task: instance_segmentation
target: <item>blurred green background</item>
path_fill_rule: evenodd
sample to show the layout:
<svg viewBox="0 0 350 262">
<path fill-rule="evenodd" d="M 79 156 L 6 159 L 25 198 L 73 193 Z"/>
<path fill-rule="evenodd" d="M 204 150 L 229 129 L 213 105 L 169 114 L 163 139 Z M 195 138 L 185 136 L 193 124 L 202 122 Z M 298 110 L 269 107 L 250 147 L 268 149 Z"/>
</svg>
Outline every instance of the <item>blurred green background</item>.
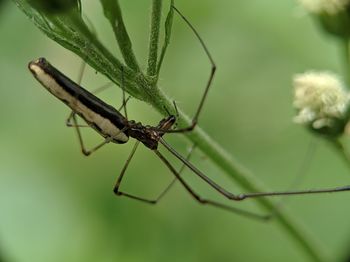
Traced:
<svg viewBox="0 0 350 262">
<path fill-rule="evenodd" d="M 1 48 L 0 56 L 0 251 L 7 261 L 282 261 L 310 261 L 297 244 L 274 222 L 262 223 L 209 207 L 201 206 L 194 201 L 179 184 L 155 207 L 123 198 L 116 198 L 112 192 L 113 185 L 134 143 L 122 145 L 109 145 L 87 158 L 81 155 L 74 130 L 65 127 L 64 122 L 69 110 L 42 88 L 27 71 L 27 62 L 42 55 L 72 78 L 77 78 L 81 60 L 43 35 L 11 2 L 1 6 L 0 19 Z M 189 18 L 207 44 L 218 66 L 217 76 L 200 119 L 200 124 L 216 141 L 274 190 L 288 188 L 301 165 L 312 137 L 305 129 L 292 123 L 293 112 L 291 79 L 294 74 L 310 69 L 331 70 L 342 75 L 342 68 L 338 43 L 322 34 L 312 19 L 293 0 L 209 1 L 190 1 L 178 0 L 176 5 Z M 160 85 L 189 115 L 194 111 L 208 76 L 210 66 L 198 42 L 183 22 L 176 15 L 171 45 L 162 70 Z M 350 236 L 350 194 L 343 193 L 336 195 L 291 197 L 286 204 L 311 233 L 319 240 L 335 261 L 341 261 L 349 254 Z M 140 148 L 127 173 L 123 190 L 147 196 L 155 196 L 172 178 L 170 173 L 148 149 Z M 326 143 L 317 140 L 318 148 L 309 166 L 303 188 L 329 187 L 349 184 L 349 170 Z M 149 24 L 150 1 L 125 1 L 120 1 L 127 26 L 140 62 L 146 61 Z M 112 52 L 118 53 L 112 32 L 103 16 L 99 1 L 83 1 L 84 11 L 96 27 L 100 37 Z M 195 152 L 193 162 L 205 173 L 233 191 L 243 192 L 235 184 L 200 152 Z M 153 109 L 133 99 L 128 105 L 129 118 L 155 125 L 161 117 Z M 89 68 L 84 75 L 83 85 L 92 90 L 108 81 Z M 187 171 L 183 175 L 203 195 L 222 200 L 218 195 Z M 168 141 L 181 152 L 185 153 L 190 144 L 182 135 L 168 135 Z M 117 107 L 121 104 L 120 88 L 111 88 L 100 96 Z M 91 146 L 101 140 L 99 136 L 84 129 L 87 144 Z M 262 213 L 250 200 L 235 205 Z"/>
</svg>

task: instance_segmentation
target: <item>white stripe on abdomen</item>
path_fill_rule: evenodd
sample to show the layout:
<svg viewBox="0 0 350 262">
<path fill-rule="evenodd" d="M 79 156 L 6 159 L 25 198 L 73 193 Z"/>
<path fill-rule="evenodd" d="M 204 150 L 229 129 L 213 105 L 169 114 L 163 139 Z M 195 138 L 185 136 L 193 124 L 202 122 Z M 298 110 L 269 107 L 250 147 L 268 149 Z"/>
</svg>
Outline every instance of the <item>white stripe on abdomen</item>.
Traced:
<svg viewBox="0 0 350 262">
<path fill-rule="evenodd" d="M 100 133 L 103 137 L 111 137 L 115 140 L 122 142 L 128 142 L 128 137 L 123 132 L 108 119 L 105 118 L 95 112 L 83 104 L 76 98 L 70 94 L 66 91 L 49 75 L 38 66 L 34 64 L 30 64 L 30 69 L 34 71 L 36 75 L 36 77 L 48 91 L 58 98 L 66 103 L 72 110 L 78 114 L 93 128 Z M 98 129 L 94 127 L 94 125 L 98 127 Z"/>
</svg>

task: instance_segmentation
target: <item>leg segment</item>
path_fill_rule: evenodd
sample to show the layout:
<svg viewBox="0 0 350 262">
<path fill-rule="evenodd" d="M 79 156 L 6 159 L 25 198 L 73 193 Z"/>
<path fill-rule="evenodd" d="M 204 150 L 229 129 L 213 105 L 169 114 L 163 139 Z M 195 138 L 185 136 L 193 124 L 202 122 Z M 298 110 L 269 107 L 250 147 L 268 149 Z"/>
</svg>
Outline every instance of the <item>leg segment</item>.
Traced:
<svg viewBox="0 0 350 262">
<path fill-rule="evenodd" d="M 124 81 L 124 68 L 122 65 L 121 70 L 121 79 L 122 95 L 123 93 L 122 97 L 123 101 L 122 99 L 122 108 L 124 108 L 124 116 L 127 120 L 128 119 L 126 107 L 126 103 L 127 101 L 125 96 Z"/>
<path fill-rule="evenodd" d="M 196 193 L 183 179 L 175 169 L 170 163 L 158 150 L 154 150 L 157 156 L 161 159 L 174 175 L 180 182 L 192 197 L 200 203 L 209 205 L 226 210 L 232 212 L 248 217 L 255 219 L 262 220 L 267 220 L 269 217 L 262 215 L 257 214 L 241 209 L 222 204 L 222 203 L 218 202 L 208 199 L 203 198 Z"/>
<path fill-rule="evenodd" d="M 210 88 L 215 75 L 216 69 L 216 65 L 209 51 L 200 35 L 186 17 L 173 5 L 172 6 L 172 7 L 185 22 L 189 27 L 195 35 L 196 37 L 199 41 L 210 62 L 211 66 L 211 70 L 210 75 L 203 94 L 198 107 L 192 121 L 191 125 L 187 127 L 174 130 L 175 129 L 169 130 L 164 130 L 164 133 L 180 133 L 189 132 L 193 130 L 197 124 L 199 116 L 200 113 L 203 107 L 205 101 L 207 97 L 208 92 Z"/>
<path fill-rule="evenodd" d="M 106 138 L 102 143 L 101 143 L 89 150 L 88 150 L 85 148 L 81 133 L 77 123 L 76 115 L 74 112 L 72 115 L 74 126 L 77 132 L 78 138 L 82 153 L 86 156 L 88 156 L 99 149 L 106 144 L 112 141 L 114 139 L 111 137 Z M 127 128 L 125 128 L 120 131 L 120 132 L 124 132 Z"/>
<path fill-rule="evenodd" d="M 170 152 L 184 164 L 189 168 L 199 177 L 212 187 L 218 192 L 227 198 L 231 200 L 237 201 L 241 201 L 250 198 L 260 197 L 275 196 L 282 196 L 301 195 L 310 194 L 331 193 L 342 192 L 346 191 L 350 191 L 350 185 L 343 186 L 339 187 L 319 189 L 295 190 L 275 192 L 262 192 L 254 193 L 238 194 L 234 194 L 228 191 L 216 183 L 211 179 L 204 174 L 197 168 L 194 166 L 182 156 L 178 153 L 168 144 L 161 138 L 159 142 L 165 146 L 168 150 Z"/>
<path fill-rule="evenodd" d="M 130 194 L 119 190 L 121 183 L 127 168 L 131 160 L 134 155 L 137 148 L 139 144 L 139 141 L 137 141 L 130 154 L 120 174 L 114 187 L 114 193 L 118 196 L 124 196 L 150 204 L 157 204 L 171 188 L 175 183 L 177 179 L 176 177 L 172 180 L 168 186 L 154 199 L 148 199 Z M 193 146 L 190 151 L 186 158 L 188 161 L 195 147 Z M 178 173 L 180 174 L 184 169 L 186 165 L 182 165 Z"/>
</svg>

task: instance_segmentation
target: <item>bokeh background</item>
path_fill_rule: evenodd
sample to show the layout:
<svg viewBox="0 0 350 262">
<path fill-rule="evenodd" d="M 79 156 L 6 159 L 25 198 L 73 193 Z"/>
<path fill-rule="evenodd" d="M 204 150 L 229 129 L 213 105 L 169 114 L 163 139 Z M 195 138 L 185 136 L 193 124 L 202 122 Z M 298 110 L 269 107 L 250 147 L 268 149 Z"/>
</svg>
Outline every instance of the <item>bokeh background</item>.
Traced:
<svg viewBox="0 0 350 262">
<path fill-rule="evenodd" d="M 209 207 L 201 206 L 194 201 L 179 184 L 155 207 L 123 198 L 116 198 L 112 192 L 113 185 L 134 143 L 107 146 L 88 158 L 81 155 L 74 130 L 65 127 L 64 121 L 70 110 L 57 101 L 34 80 L 27 69 L 27 62 L 42 55 L 72 78 L 77 79 L 81 60 L 43 35 L 11 1 L 1 6 L 0 15 L 0 227 L 0 251 L 4 261 L 203 261 L 309 261 L 309 259 L 285 231 L 274 222 L 262 223 Z M 292 123 L 293 116 L 291 79 L 294 74 L 310 69 L 330 70 L 343 74 L 338 42 L 322 33 L 312 19 L 293 0 L 209 1 L 190 1 L 178 0 L 177 5 L 198 30 L 208 46 L 218 66 L 217 76 L 200 119 L 200 125 L 222 146 L 274 190 L 288 188 L 299 170 L 313 137 L 303 128 Z M 208 76 L 210 66 L 198 42 L 183 22 L 176 15 L 171 45 L 162 70 L 160 86 L 177 101 L 180 107 L 190 114 L 194 111 Z M 291 197 L 285 204 L 324 247 L 335 261 L 343 261 L 350 253 L 350 225 L 349 194 L 344 193 L 336 195 Z M 156 195 L 172 178 L 170 173 L 150 150 L 140 148 L 128 171 L 123 190 L 151 197 Z M 333 150 L 322 141 L 316 140 L 317 148 L 309 165 L 302 188 L 338 186 L 349 183 L 349 170 Z M 123 1 L 122 5 L 124 17 L 140 63 L 146 64 L 150 1 Z M 112 32 L 103 16 L 99 1 L 83 1 L 84 11 L 97 29 L 98 34 L 112 52 L 118 53 Z M 243 191 L 201 153 L 197 151 L 193 157 L 193 162 L 208 175 L 233 191 Z M 161 116 L 148 106 L 132 99 L 128 105 L 130 118 L 150 124 L 158 123 Z M 89 69 L 84 74 L 83 85 L 91 90 L 107 82 L 104 77 Z M 213 191 L 187 171 L 183 175 L 203 195 L 222 200 Z M 181 152 L 185 153 L 190 144 L 182 135 L 168 135 L 168 141 Z M 117 107 L 121 104 L 120 88 L 111 88 L 100 96 Z M 90 147 L 101 140 L 99 136 L 85 129 L 84 135 Z M 262 213 L 253 201 L 235 205 Z"/>
</svg>

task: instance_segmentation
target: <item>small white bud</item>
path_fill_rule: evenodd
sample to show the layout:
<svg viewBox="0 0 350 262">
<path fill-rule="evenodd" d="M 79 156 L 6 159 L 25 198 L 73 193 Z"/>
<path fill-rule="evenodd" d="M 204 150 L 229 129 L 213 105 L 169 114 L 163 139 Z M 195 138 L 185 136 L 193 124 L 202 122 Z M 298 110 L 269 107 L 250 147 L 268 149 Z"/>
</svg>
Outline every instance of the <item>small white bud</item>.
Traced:
<svg viewBox="0 0 350 262">
<path fill-rule="evenodd" d="M 319 129 L 323 127 L 331 127 L 336 119 L 342 119 L 348 108 L 350 100 L 350 95 L 345 90 L 342 83 L 337 77 L 337 76 L 328 72 L 309 72 L 296 75 L 293 80 L 294 90 L 294 98 L 293 105 L 298 111 L 298 115 L 293 119 L 297 123 L 310 125 L 311 124 L 314 129 Z"/>
<path fill-rule="evenodd" d="M 322 14 L 335 15 L 340 12 L 344 11 L 350 4 L 350 0 L 298 0 L 299 2 L 308 12 L 316 14 Z"/>
</svg>

